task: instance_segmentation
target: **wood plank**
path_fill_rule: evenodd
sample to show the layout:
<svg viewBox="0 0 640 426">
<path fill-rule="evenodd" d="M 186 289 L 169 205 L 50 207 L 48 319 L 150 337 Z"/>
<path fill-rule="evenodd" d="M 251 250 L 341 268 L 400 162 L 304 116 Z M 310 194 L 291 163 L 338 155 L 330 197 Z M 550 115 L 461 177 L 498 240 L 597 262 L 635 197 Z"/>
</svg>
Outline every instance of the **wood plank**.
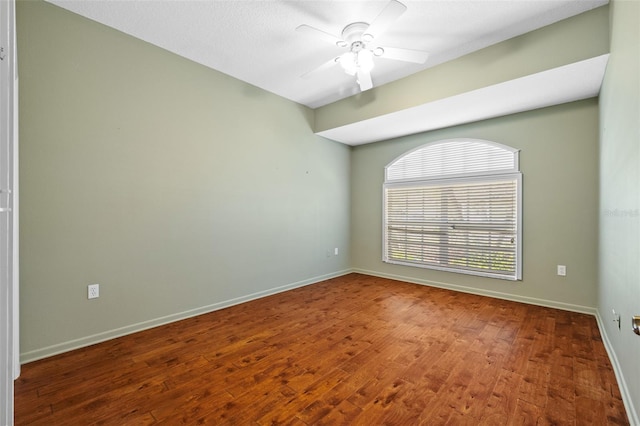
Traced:
<svg viewBox="0 0 640 426">
<path fill-rule="evenodd" d="M 523 378 L 518 391 L 519 394 L 518 399 L 525 401 L 538 407 L 545 407 L 548 396 L 548 390 L 550 379 L 550 372 L 551 366 L 548 364 L 537 362 L 529 361 L 526 368 L 523 373 Z"/>
<path fill-rule="evenodd" d="M 575 387 L 573 382 L 570 378 L 562 377 L 553 377 L 548 386 L 547 403 L 545 407 L 544 416 L 545 420 L 550 424 L 566 425 L 569 424 L 576 424 L 575 401 Z"/>
<path fill-rule="evenodd" d="M 490 396 L 487 401 L 486 408 L 480 417 L 480 425 L 503 425 L 512 424 L 518 402 L 518 394 L 513 390 L 520 389 L 520 384 L 523 379 L 521 375 L 508 370 L 502 369 L 499 374 Z"/>
</svg>

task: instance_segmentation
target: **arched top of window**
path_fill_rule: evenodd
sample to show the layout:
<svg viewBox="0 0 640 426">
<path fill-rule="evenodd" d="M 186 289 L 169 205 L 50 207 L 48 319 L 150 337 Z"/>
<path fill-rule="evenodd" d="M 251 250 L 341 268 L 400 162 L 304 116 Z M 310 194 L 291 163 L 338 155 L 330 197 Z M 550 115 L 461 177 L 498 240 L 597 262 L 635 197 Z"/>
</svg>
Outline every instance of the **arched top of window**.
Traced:
<svg viewBox="0 0 640 426">
<path fill-rule="evenodd" d="M 519 151 L 513 148 L 490 141 L 475 139 L 450 139 L 425 144 L 404 154 L 393 161 L 385 168 L 385 182 L 449 177 L 472 176 L 515 172 L 519 171 L 518 155 Z"/>
</svg>

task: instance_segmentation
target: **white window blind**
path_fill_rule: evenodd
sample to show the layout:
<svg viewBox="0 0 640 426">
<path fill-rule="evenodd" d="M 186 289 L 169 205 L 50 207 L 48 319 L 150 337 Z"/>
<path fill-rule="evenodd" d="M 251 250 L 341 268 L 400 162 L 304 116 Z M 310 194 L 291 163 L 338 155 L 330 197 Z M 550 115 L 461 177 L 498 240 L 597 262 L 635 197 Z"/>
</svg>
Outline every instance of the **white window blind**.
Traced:
<svg viewBox="0 0 640 426">
<path fill-rule="evenodd" d="M 456 140 L 426 145 L 399 158 L 387 168 L 387 180 L 384 186 L 384 261 L 393 263 L 514 280 L 520 278 L 520 248 L 521 175 L 517 171 L 518 164 L 517 151 L 484 141 Z M 450 142 L 451 150 L 446 149 Z"/>
<path fill-rule="evenodd" d="M 517 151 L 491 142 L 465 139 L 460 140 L 448 140 L 432 143 L 409 152 L 394 161 L 386 169 L 386 182 L 411 179 L 439 178 L 475 174 L 489 174 L 499 172 L 518 171 L 518 158 Z"/>
</svg>

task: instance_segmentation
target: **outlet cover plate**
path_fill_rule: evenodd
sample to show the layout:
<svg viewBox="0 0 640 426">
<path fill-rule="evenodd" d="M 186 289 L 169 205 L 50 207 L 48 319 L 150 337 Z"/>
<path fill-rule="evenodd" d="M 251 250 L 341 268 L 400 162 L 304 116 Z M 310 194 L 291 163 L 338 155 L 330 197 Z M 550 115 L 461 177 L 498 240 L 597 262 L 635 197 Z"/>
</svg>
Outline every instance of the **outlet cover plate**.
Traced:
<svg viewBox="0 0 640 426">
<path fill-rule="evenodd" d="M 89 285 L 88 286 L 88 299 L 92 299 L 100 297 L 99 296 L 99 284 L 91 284 Z"/>
</svg>

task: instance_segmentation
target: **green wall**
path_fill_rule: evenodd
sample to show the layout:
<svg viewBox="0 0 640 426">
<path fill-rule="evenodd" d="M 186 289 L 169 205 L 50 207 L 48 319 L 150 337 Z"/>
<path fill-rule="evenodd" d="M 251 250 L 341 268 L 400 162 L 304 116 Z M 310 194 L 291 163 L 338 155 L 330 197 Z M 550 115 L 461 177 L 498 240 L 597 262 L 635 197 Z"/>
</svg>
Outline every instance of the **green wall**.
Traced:
<svg viewBox="0 0 640 426">
<path fill-rule="evenodd" d="M 632 424 L 640 424 L 640 336 L 633 334 L 631 327 L 632 315 L 640 315 L 640 2 L 615 0 L 611 5 L 611 54 L 600 96 L 600 206 L 599 225 L 600 229 L 599 272 L 599 297 L 598 310 L 604 337 L 612 351 L 612 360 L 623 377 L 619 377 L 619 384 L 627 390 L 623 393 Z M 621 315 L 621 329 L 613 320 L 612 309 Z"/>
<path fill-rule="evenodd" d="M 352 196 L 352 267 L 362 272 L 523 301 L 594 313 L 597 297 L 597 238 L 598 176 L 597 143 L 598 139 L 598 105 L 595 99 L 582 101 L 450 128 L 357 147 L 352 152 L 351 192 Z M 382 263 L 382 186 L 384 179 L 384 167 L 404 152 L 428 142 L 458 137 L 485 139 L 520 149 L 520 163 L 523 176 L 523 280 L 514 282 Z M 567 265 L 567 277 L 556 276 L 557 264 Z"/>
<path fill-rule="evenodd" d="M 17 14 L 20 79 L 21 291 L 21 349 L 23 362 L 154 325 L 340 274 L 349 269 L 349 147 L 312 135 L 313 111 L 49 4 L 39 1 L 18 1 Z M 100 299 L 87 300 L 87 284 L 100 283 Z"/>
</svg>

